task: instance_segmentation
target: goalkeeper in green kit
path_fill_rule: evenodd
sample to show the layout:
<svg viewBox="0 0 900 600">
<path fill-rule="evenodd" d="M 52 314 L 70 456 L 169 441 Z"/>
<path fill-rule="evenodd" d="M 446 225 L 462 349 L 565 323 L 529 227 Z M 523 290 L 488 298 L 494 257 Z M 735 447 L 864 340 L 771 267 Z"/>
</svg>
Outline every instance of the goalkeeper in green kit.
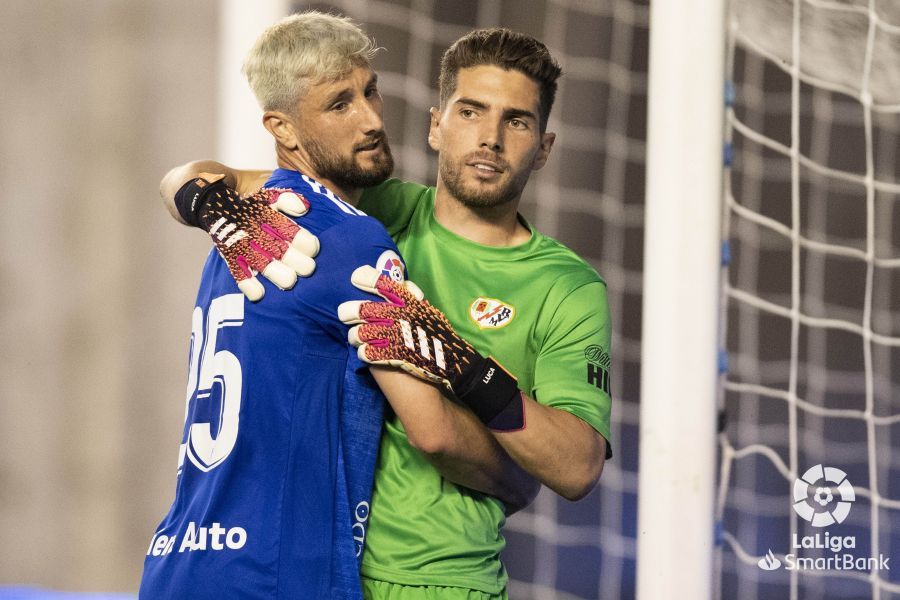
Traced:
<svg viewBox="0 0 900 600">
<path fill-rule="evenodd" d="M 439 108 L 432 108 L 428 142 L 438 152 L 439 174 L 436 188 L 392 179 L 364 191 L 357 207 L 384 223 L 407 262 L 408 276 L 427 297 L 390 277 L 390 265 L 363 266 L 354 273 L 354 285 L 381 295 L 385 302 L 344 303 L 339 312 L 362 359 L 378 368 L 402 368 L 435 385 L 423 385 L 417 401 L 392 406 L 384 426 L 361 573 L 366 598 L 402 599 L 506 599 L 507 576 L 499 555 L 505 544 L 501 531 L 506 514 L 530 503 L 542 483 L 569 500 L 577 500 L 592 491 L 611 452 L 609 446 L 611 329 L 605 283 L 587 263 L 556 241 L 534 230 L 516 211 L 529 175 L 546 163 L 556 135 L 545 130 L 561 71 L 542 42 L 504 29 L 476 30 L 455 42 L 442 57 Z M 225 181 L 244 193 L 255 191 L 259 173 L 238 171 L 204 160 L 171 171 L 162 189 L 169 202 L 179 187 L 204 171 L 226 174 Z"/>
</svg>

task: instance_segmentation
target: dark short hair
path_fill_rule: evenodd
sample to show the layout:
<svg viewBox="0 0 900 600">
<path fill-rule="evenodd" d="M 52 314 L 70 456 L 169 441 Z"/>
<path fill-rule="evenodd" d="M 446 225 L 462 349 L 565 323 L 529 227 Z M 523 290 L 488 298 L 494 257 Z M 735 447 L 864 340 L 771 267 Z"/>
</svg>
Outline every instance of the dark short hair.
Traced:
<svg viewBox="0 0 900 600">
<path fill-rule="evenodd" d="M 439 84 L 441 105 L 444 106 L 457 87 L 457 76 L 460 69 L 486 65 L 496 66 L 506 70 L 517 70 L 535 81 L 539 86 L 540 91 L 539 112 L 541 132 L 545 131 L 557 88 L 557 80 L 563 71 L 543 43 L 530 36 L 503 28 L 477 29 L 459 39 L 451 45 L 442 57 Z"/>
</svg>

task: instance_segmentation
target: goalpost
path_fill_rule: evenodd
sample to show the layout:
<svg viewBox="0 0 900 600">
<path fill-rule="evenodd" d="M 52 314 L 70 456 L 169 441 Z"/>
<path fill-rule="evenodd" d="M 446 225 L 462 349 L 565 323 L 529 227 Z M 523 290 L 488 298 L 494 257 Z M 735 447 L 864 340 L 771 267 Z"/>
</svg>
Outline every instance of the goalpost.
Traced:
<svg viewBox="0 0 900 600">
<path fill-rule="evenodd" d="M 263 127 L 261 121 L 261 111 L 242 73 L 240 67 L 253 44 L 263 30 L 290 13 L 292 2 L 288 0 L 223 0 L 219 8 L 219 19 L 218 100 L 219 98 L 217 159 L 230 166 L 241 168 L 257 168 L 261 165 L 275 164 L 275 147 L 272 138 Z"/>
<path fill-rule="evenodd" d="M 637 593 L 643 600 L 676 596 L 696 599 L 711 598 L 713 575 L 713 495 L 715 476 L 715 447 L 719 249 L 724 105 L 724 1 L 692 0 L 651 2 L 646 211 L 645 226 L 638 516 Z"/>
</svg>

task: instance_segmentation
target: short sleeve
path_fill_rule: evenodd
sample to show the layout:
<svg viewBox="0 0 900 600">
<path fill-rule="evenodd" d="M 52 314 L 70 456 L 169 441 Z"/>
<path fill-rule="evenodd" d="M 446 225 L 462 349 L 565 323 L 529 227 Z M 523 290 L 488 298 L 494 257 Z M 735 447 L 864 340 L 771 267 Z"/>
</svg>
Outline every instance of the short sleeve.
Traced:
<svg viewBox="0 0 900 600">
<path fill-rule="evenodd" d="M 586 422 L 607 440 L 607 458 L 611 458 L 610 439 L 610 417 L 611 403 L 610 380 L 611 352 L 611 329 L 606 288 L 602 281 L 595 281 L 581 286 L 563 296 L 552 317 L 536 360 L 534 382 L 534 396 L 539 403 L 572 413 Z"/>
<path fill-rule="evenodd" d="M 359 208 L 382 223 L 392 237 L 408 227 L 417 206 L 420 201 L 424 199 L 429 188 L 420 184 L 401 181 L 394 178 L 386 181 L 381 184 L 365 189 L 359 203 Z"/>
</svg>

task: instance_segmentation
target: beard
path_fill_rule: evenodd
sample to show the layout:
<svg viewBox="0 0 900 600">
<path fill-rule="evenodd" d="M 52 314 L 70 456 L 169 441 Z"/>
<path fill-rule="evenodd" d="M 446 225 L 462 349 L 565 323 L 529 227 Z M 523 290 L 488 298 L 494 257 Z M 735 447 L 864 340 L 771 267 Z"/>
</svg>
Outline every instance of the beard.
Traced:
<svg viewBox="0 0 900 600">
<path fill-rule="evenodd" d="M 515 200 L 520 196 L 530 176 L 530 169 L 523 169 L 518 172 L 510 172 L 508 164 L 503 164 L 510 176 L 496 186 L 481 186 L 463 183 L 463 172 L 467 162 L 476 157 L 477 153 L 455 161 L 449 159 L 439 161 L 439 173 L 441 180 L 453 197 L 463 205 L 475 209 L 484 209 L 497 207 Z"/>
<path fill-rule="evenodd" d="M 313 138 L 302 140 L 302 144 L 309 156 L 312 167 L 320 178 L 328 180 L 344 190 L 359 189 L 373 186 L 381 183 L 387 179 L 392 173 L 394 166 L 392 155 L 386 136 L 382 133 L 365 143 L 356 145 L 349 155 L 342 156 L 332 150 L 326 145 Z M 370 144 L 377 140 L 382 145 L 383 153 L 373 156 L 372 166 L 364 167 L 359 164 L 357 151 L 359 147 Z"/>
</svg>

